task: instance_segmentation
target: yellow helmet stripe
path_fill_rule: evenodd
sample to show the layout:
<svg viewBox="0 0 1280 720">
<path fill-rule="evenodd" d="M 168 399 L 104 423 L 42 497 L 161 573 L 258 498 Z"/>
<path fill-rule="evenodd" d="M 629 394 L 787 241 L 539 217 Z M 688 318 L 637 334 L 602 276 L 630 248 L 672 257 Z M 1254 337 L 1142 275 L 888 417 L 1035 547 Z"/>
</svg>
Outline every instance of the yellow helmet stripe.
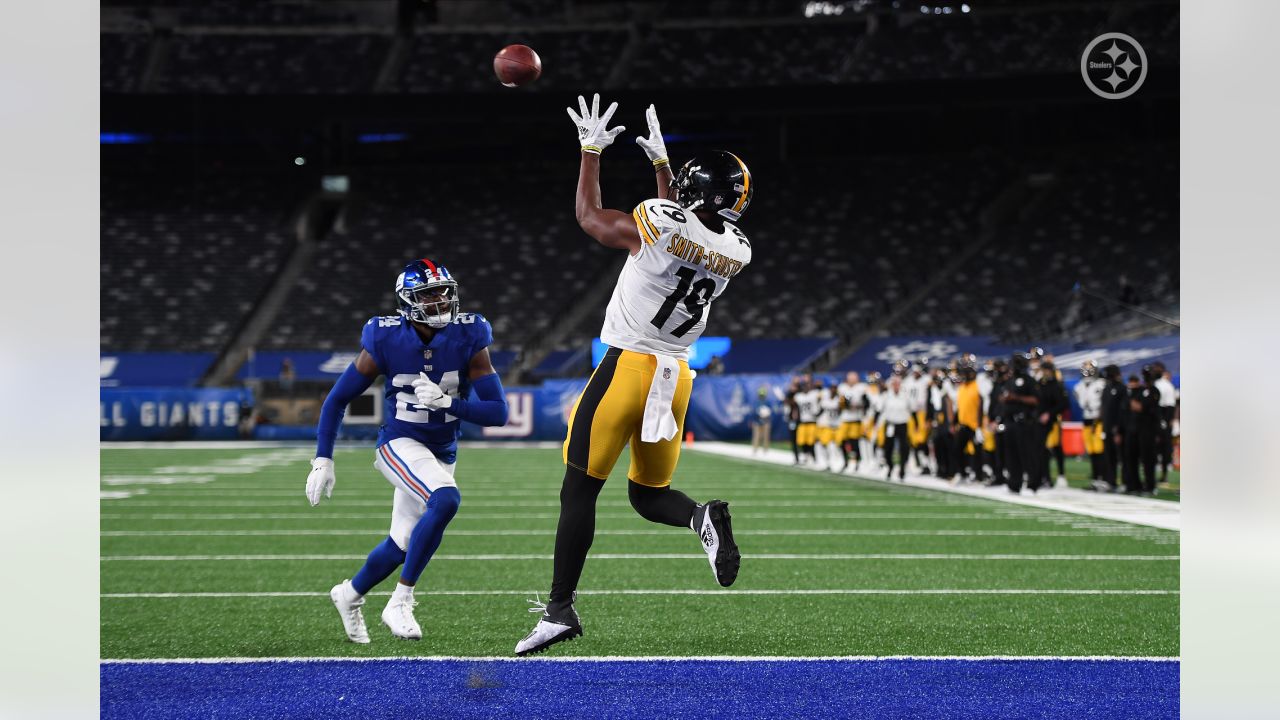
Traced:
<svg viewBox="0 0 1280 720">
<path fill-rule="evenodd" d="M 732 209 L 734 213 L 741 212 L 749 195 L 751 175 L 748 169 L 740 158 L 732 153 L 728 153 L 735 159 L 741 168 L 743 173 L 743 191 Z"/>
</svg>

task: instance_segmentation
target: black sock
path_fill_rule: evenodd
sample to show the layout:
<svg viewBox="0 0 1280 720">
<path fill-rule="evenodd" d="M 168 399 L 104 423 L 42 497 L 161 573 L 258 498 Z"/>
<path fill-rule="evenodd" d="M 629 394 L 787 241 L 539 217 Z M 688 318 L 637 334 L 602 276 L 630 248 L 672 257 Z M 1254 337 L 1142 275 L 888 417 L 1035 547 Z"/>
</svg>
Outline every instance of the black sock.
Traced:
<svg viewBox="0 0 1280 720">
<path fill-rule="evenodd" d="M 681 492 L 668 487 L 654 488 L 629 480 L 628 487 L 629 499 L 634 509 L 644 518 L 652 522 L 679 527 L 689 528 L 697 503 Z"/>
<path fill-rule="evenodd" d="M 550 595 L 552 603 L 563 604 L 571 602 L 582 572 L 585 560 L 594 537 L 596 499 L 604 485 L 604 481 L 587 475 L 584 471 L 567 466 L 561 492 L 561 510 L 557 530 L 553 568 L 553 580 Z"/>
</svg>

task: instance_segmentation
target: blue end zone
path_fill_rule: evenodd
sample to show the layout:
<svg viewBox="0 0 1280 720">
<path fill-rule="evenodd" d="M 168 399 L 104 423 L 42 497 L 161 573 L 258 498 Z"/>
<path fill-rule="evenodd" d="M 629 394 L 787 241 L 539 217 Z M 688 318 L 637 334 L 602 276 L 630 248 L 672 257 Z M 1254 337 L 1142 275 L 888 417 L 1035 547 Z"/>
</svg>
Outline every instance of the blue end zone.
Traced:
<svg viewBox="0 0 1280 720">
<path fill-rule="evenodd" d="M 548 662 L 543 660 L 511 662 L 479 659 L 213 663 L 191 664 L 105 664 L 101 666 L 102 718 L 387 718 L 397 720 L 408 718 L 707 718 L 852 717 L 875 718 L 1177 718 L 1179 713 L 1179 662 L 1170 661 L 1118 660 L 999 660 L 927 659 L 758 661 L 670 660 Z"/>
</svg>

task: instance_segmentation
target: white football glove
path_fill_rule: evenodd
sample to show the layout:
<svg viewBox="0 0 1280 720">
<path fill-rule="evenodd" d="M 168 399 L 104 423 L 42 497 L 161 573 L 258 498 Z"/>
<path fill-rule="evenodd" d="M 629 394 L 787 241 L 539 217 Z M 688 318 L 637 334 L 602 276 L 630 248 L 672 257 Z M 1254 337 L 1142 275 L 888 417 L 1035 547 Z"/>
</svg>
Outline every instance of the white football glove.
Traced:
<svg viewBox="0 0 1280 720">
<path fill-rule="evenodd" d="M 312 460 L 312 469 L 308 477 L 306 487 L 306 496 L 312 506 L 317 506 L 321 499 L 322 494 L 326 497 L 331 497 L 334 486 L 336 482 L 336 478 L 333 460 L 329 458 L 318 457 Z"/>
<path fill-rule="evenodd" d="M 645 152 L 657 169 L 670 163 L 656 112 L 655 106 L 651 104 L 646 111 L 645 115 L 649 133 L 649 137 L 639 136 L 634 140 Z"/>
<path fill-rule="evenodd" d="M 453 398 L 449 396 L 433 381 L 424 372 L 420 372 L 420 376 L 412 382 L 419 407 L 423 409 L 434 410 L 444 410 L 452 406 Z"/>
<path fill-rule="evenodd" d="M 613 142 L 615 137 L 626 129 L 624 125 L 608 130 L 607 125 L 617 107 L 617 102 L 611 103 L 602 116 L 599 113 L 599 95 L 594 93 L 591 108 L 588 109 L 584 96 L 578 96 L 581 115 L 575 113 L 573 108 L 567 108 L 567 112 L 577 127 L 582 151 L 598 154 Z"/>
<path fill-rule="evenodd" d="M 981 429 L 976 429 L 974 435 L 972 442 L 977 446 L 981 446 L 984 442 L 985 437 Z"/>
</svg>

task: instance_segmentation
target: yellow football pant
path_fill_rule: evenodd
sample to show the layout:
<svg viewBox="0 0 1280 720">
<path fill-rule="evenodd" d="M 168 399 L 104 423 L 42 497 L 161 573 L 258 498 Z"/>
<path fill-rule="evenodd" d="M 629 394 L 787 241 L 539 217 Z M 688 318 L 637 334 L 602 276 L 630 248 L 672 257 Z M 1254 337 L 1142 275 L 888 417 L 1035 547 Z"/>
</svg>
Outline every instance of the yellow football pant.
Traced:
<svg viewBox="0 0 1280 720">
<path fill-rule="evenodd" d="M 692 376 L 685 361 L 680 361 L 679 378 L 671 407 L 679 430 L 671 440 L 649 443 L 640 441 L 643 412 L 658 360 L 652 355 L 610 348 L 572 408 L 563 454 L 564 463 L 600 480 L 607 479 L 625 445 L 631 444 L 631 460 L 628 479 L 653 488 L 669 485 L 679 457 L 684 422 L 692 387 Z"/>
<path fill-rule="evenodd" d="M 847 422 L 841 424 L 838 435 L 838 442 L 842 443 L 848 440 L 858 440 L 862 438 L 863 434 L 863 426 L 861 422 L 857 421 Z"/>
<path fill-rule="evenodd" d="M 797 430 L 797 445 L 804 446 L 815 444 L 817 440 L 818 430 L 816 423 L 799 423 Z"/>
</svg>

